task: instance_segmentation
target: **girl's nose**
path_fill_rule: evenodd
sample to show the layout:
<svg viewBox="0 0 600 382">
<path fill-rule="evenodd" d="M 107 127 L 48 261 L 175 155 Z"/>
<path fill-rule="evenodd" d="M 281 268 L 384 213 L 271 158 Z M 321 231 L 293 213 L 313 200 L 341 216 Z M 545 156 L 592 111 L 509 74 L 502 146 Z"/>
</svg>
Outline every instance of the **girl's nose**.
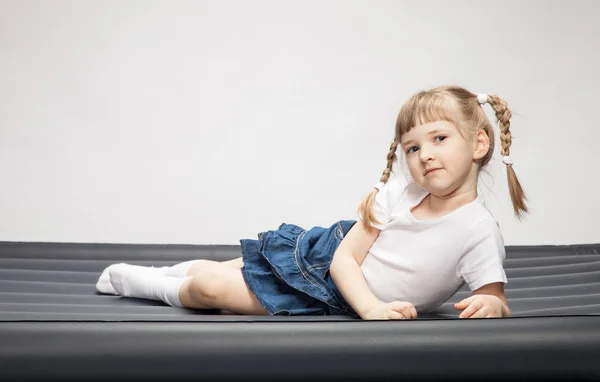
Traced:
<svg viewBox="0 0 600 382">
<path fill-rule="evenodd" d="M 431 161 L 435 159 L 435 157 L 432 151 L 430 150 L 425 150 L 421 149 L 420 156 L 421 161 L 424 163 Z"/>
</svg>

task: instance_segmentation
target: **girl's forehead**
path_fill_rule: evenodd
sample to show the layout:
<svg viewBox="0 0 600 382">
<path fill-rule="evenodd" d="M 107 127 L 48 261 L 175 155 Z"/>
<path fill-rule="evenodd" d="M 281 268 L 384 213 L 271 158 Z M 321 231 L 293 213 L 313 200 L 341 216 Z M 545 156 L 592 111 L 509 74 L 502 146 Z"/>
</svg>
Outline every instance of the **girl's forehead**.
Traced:
<svg viewBox="0 0 600 382">
<path fill-rule="evenodd" d="M 419 124 L 414 126 L 402 135 L 401 140 L 403 143 L 412 140 L 418 139 L 436 132 L 442 132 L 451 130 L 455 130 L 454 124 L 448 121 L 440 120 L 442 121 L 437 121 L 423 124 Z"/>
</svg>

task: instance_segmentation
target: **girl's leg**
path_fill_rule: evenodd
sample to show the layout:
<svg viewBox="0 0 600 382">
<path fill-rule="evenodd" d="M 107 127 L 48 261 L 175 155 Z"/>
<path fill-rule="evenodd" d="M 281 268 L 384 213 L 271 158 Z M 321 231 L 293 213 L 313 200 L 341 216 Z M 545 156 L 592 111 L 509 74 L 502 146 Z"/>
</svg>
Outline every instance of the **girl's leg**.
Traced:
<svg viewBox="0 0 600 382">
<path fill-rule="evenodd" d="M 216 309 L 225 310 L 239 314 L 254 315 L 268 315 L 268 312 L 263 308 L 254 295 L 248 288 L 244 280 L 240 269 L 236 269 L 232 267 L 205 267 L 198 269 L 193 277 L 187 277 L 179 290 L 179 297 L 180 301 L 184 307 L 200 309 Z"/>
<path fill-rule="evenodd" d="M 194 260 L 178 263 L 171 266 L 156 267 L 152 267 L 132 265 L 130 266 L 141 272 L 147 272 L 159 276 L 170 276 L 182 278 L 188 276 L 193 276 L 202 269 L 207 267 L 224 266 L 234 269 L 240 269 L 243 265 L 242 258 L 240 257 L 235 259 L 221 262 L 208 260 Z M 114 264 L 104 269 L 96 284 L 96 288 L 100 293 L 117 295 L 118 293 L 111 284 L 109 273 L 112 268 L 118 264 Z"/>
<path fill-rule="evenodd" d="M 219 309 L 241 314 L 262 315 L 268 314 L 245 284 L 241 270 L 223 266 L 219 267 L 207 267 L 200 269 L 196 275 L 183 278 L 149 274 L 145 272 L 140 272 L 126 264 L 118 264 L 110 270 L 110 282 L 121 296 L 156 300 L 160 300 L 172 306 L 200 309 Z"/>
</svg>

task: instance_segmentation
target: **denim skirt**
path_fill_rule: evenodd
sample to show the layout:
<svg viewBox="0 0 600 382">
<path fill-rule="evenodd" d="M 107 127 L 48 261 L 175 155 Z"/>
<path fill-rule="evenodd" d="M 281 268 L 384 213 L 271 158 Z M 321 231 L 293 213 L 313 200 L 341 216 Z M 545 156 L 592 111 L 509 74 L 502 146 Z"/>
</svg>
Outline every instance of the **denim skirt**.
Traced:
<svg viewBox="0 0 600 382">
<path fill-rule="evenodd" d="M 240 239 L 243 262 L 242 272 L 246 285 L 270 315 L 347 315 L 358 316 L 342 296 L 330 276 L 329 269 L 334 254 L 342 240 L 356 222 L 352 220 L 340 220 L 328 228 L 314 227 L 308 230 L 296 225 L 283 223 L 278 229 L 259 233 L 257 239 Z"/>
</svg>

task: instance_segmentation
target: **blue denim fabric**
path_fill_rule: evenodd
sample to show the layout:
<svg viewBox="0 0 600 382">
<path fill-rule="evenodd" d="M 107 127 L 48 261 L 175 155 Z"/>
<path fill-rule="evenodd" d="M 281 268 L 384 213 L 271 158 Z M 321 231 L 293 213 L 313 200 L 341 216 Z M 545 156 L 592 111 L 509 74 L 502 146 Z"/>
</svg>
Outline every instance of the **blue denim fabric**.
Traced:
<svg viewBox="0 0 600 382">
<path fill-rule="evenodd" d="M 296 225 L 284 223 L 276 230 L 259 233 L 258 240 L 246 239 L 240 240 L 244 265 L 242 271 L 246 284 L 266 310 L 273 315 L 323 315 L 332 314 L 357 315 L 341 295 L 329 274 L 329 269 L 334 253 L 342 240 L 356 222 L 352 220 L 340 220 L 328 228 L 316 227 L 306 230 Z"/>
</svg>

